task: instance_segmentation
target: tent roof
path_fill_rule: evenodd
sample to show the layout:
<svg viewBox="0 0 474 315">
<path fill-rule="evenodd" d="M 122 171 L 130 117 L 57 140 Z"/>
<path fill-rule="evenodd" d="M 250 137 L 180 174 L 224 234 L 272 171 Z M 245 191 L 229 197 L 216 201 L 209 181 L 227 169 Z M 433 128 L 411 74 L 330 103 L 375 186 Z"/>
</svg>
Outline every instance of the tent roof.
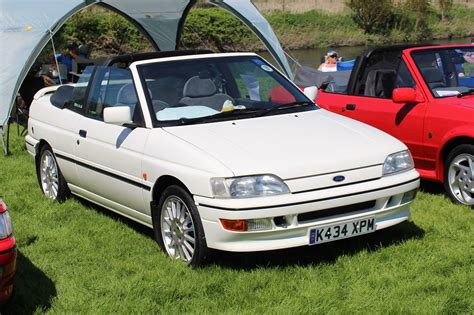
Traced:
<svg viewBox="0 0 474 315">
<path fill-rule="evenodd" d="M 6 124 L 17 93 L 21 84 L 32 65 L 53 34 L 58 31 L 67 19 L 80 10 L 92 4 L 100 4 L 118 12 L 127 18 L 134 24 L 147 36 L 157 49 L 164 51 L 177 49 L 183 25 L 188 12 L 196 0 L 40 0 L 20 0 L 14 1 L 0 0 L 0 50 L 2 58 L 0 65 L 0 129 Z M 229 11 L 247 24 L 264 43 L 287 75 L 291 77 L 291 70 L 281 47 L 271 27 L 250 0 L 208 0 L 208 2 Z"/>
</svg>

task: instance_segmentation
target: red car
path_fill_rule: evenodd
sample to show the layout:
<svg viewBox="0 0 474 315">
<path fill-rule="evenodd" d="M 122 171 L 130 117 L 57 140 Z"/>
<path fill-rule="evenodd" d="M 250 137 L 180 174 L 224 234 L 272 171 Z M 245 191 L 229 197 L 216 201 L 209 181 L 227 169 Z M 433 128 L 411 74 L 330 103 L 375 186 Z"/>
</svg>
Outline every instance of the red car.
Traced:
<svg viewBox="0 0 474 315">
<path fill-rule="evenodd" d="M 11 295 L 13 288 L 13 280 L 16 269 L 16 255 L 17 257 L 16 242 L 13 233 L 12 225 L 7 206 L 0 197 L 0 304 L 6 302 Z"/>
<path fill-rule="evenodd" d="M 327 80 L 322 84 L 315 102 L 326 109 L 371 125 L 388 133 L 404 142 L 411 150 L 417 170 L 424 179 L 444 183 L 447 194 L 456 202 L 474 206 L 474 45 L 445 45 L 443 46 L 400 46 L 380 47 L 368 50 L 357 60 L 351 72 L 347 74 L 345 82 L 343 73 L 327 74 Z"/>
</svg>

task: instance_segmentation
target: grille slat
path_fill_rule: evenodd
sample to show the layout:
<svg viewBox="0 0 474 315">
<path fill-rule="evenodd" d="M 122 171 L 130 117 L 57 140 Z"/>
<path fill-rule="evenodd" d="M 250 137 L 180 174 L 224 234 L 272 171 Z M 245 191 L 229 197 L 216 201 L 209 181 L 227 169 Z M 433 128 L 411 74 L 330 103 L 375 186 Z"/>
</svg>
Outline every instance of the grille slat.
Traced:
<svg viewBox="0 0 474 315">
<path fill-rule="evenodd" d="M 361 210 L 370 209 L 374 207 L 376 202 L 374 199 L 370 201 L 363 202 L 361 203 L 353 204 L 345 206 L 332 208 L 321 210 L 310 212 L 298 214 L 298 222 L 303 223 L 307 221 L 312 221 L 318 219 L 337 215 L 346 214 L 359 211 Z"/>
</svg>

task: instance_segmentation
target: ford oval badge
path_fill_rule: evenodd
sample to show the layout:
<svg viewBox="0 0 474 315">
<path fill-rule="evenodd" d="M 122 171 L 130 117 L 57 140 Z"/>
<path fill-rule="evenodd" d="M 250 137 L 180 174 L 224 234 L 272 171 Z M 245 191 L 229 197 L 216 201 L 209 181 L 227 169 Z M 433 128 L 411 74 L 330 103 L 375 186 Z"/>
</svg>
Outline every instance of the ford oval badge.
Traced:
<svg viewBox="0 0 474 315">
<path fill-rule="evenodd" d="M 337 175 L 339 176 L 336 176 L 332 179 L 336 182 L 341 182 L 345 180 L 345 177 L 341 175 Z"/>
</svg>

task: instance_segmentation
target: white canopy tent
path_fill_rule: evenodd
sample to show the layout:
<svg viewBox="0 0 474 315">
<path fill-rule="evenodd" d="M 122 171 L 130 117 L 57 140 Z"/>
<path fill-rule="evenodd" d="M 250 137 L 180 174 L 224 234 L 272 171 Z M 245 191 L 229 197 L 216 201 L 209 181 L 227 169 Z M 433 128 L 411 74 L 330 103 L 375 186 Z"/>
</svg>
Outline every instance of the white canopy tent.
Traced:
<svg viewBox="0 0 474 315">
<path fill-rule="evenodd" d="M 89 5 L 96 4 L 106 7 L 124 16 L 138 28 L 150 41 L 157 50 L 176 50 L 179 43 L 183 24 L 190 9 L 195 4 L 196 0 L 43 0 L 0 0 L 0 54 L 2 58 L 0 65 L 0 133 L 5 154 L 7 149 L 4 140 L 4 130 L 6 125 L 18 91 L 27 73 L 42 50 L 69 17 Z M 291 69 L 283 51 L 271 27 L 250 0 L 208 0 L 209 3 L 222 8 L 233 14 L 248 26 L 263 42 L 286 74 L 291 78 Z"/>
</svg>

